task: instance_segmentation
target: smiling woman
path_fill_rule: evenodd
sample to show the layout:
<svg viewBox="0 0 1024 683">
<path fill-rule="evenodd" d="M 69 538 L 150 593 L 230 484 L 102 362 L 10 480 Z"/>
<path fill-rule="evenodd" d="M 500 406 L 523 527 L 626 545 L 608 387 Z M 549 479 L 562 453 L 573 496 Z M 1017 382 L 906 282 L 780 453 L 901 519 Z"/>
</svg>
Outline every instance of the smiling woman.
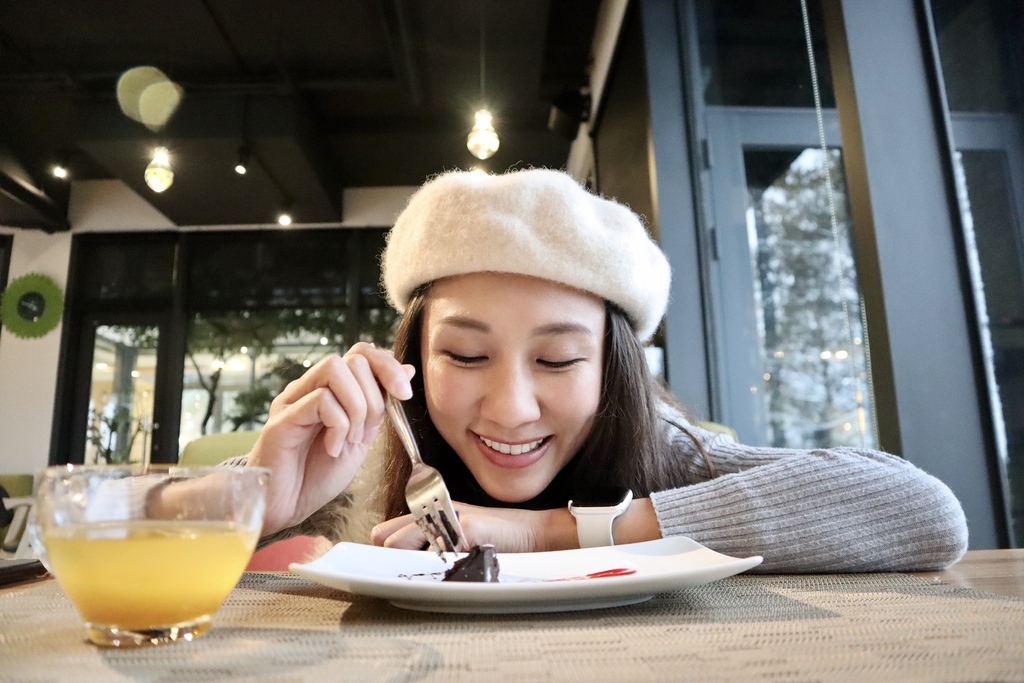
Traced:
<svg viewBox="0 0 1024 683">
<path fill-rule="evenodd" d="M 391 428 L 382 430 L 385 392 L 403 401 L 424 461 L 443 472 L 469 545 L 493 544 L 499 552 L 538 551 L 629 543 L 682 534 L 729 556 L 762 555 L 767 571 L 857 571 L 944 566 L 958 559 L 966 548 L 966 527 L 959 503 L 942 483 L 894 455 L 863 449 L 799 450 L 744 446 L 694 425 L 684 408 L 649 375 L 643 348 L 666 311 L 670 267 L 636 215 L 622 205 L 594 195 L 562 172 L 537 169 L 492 176 L 480 173 L 448 173 L 429 182 L 415 194 L 389 234 L 383 257 L 382 279 L 391 304 L 403 314 L 391 352 L 360 342 L 343 356 L 324 359 L 279 395 L 247 463 L 273 469 L 264 533 L 274 538 L 298 532 L 340 538 L 339 520 L 371 516 L 378 525 L 363 539 L 388 547 L 416 549 L 425 541 L 404 503 L 410 463 Z M 598 539 L 597 525 L 576 522 L 600 514 L 604 537 Z M 352 483 L 378 438 L 369 469 Z M 597 500 L 603 492 L 615 490 L 615 500 Z"/>
</svg>

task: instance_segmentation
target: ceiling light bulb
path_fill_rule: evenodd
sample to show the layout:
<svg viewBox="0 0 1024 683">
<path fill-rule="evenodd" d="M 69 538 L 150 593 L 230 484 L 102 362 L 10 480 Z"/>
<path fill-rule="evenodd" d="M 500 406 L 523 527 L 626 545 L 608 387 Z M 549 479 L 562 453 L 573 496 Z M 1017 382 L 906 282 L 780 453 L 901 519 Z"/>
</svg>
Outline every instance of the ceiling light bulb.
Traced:
<svg viewBox="0 0 1024 683">
<path fill-rule="evenodd" d="M 59 179 L 66 179 L 69 174 L 68 170 L 64 165 L 58 164 L 53 166 L 52 171 L 53 176 Z"/>
<path fill-rule="evenodd" d="M 154 192 L 161 193 L 168 189 L 172 185 L 174 177 L 173 169 L 171 169 L 168 150 L 164 147 L 159 147 L 154 150 L 152 160 L 146 168 L 144 176 L 146 183 Z"/>
<path fill-rule="evenodd" d="M 245 175 L 247 171 L 247 168 L 243 162 L 239 161 L 234 168 L 235 172 L 240 175 Z"/>
<path fill-rule="evenodd" d="M 479 159 L 484 160 L 492 156 L 499 149 L 499 141 L 498 136 L 492 124 L 492 115 L 486 110 L 482 109 L 475 113 L 475 123 L 467 139 L 467 147 L 472 154 Z"/>
<path fill-rule="evenodd" d="M 286 211 L 282 211 L 277 217 L 277 221 L 280 225 L 285 226 L 291 225 L 292 221 L 292 215 Z"/>
</svg>

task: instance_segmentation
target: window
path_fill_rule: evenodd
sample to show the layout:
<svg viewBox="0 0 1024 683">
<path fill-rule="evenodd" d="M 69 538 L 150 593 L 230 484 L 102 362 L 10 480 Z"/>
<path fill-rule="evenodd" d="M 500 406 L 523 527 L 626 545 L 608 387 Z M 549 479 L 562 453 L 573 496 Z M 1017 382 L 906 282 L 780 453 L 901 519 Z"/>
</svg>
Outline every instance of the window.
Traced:
<svg viewBox="0 0 1024 683">
<path fill-rule="evenodd" d="M 746 3 L 735 0 L 704 0 L 694 5 L 700 62 L 694 81 L 701 89 L 692 96 L 705 155 L 701 177 L 706 197 L 704 221 L 711 247 L 710 300 L 715 330 L 719 419 L 736 429 L 743 442 L 787 447 L 876 446 L 865 332 L 851 238 L 854 227 L 846 206 L 842 156 L 819 3 L 808 3 L 821 112 L 817 111 L 803 19 L 799 3 Z"/>
<path fill-rule="evenodd" d="M 174 461 L 185 443 L 206 433 L 259 428 L 266 420 L 270 402 L 285 385 L 327 354 L 342 352 L 359 339 L 390 346 L 396 315 L 380 294 L 378 255 L 384 244 L 384 229 L 336 230 L 273 231 L 92 235 L 74 238 L 69 306 L 72 347 L 64 352 L 72 359 L 67 377 L 74 385 L 60 413 L 62 427 L 55 450 L 56 462 Z"/>
<path fill-rule="evenodd" d="M 1016 546 L 1024 546 L 1024 101 L 1024 54 L 1019 47 L 1024 43 L 1024 2 L 1001 2 L 997 0 L 932 0 L 930 4 L 952 128 L 954 174 L 978 313 L 976 320 L 988 382 L 988 397 L 995 429 L 1000 472 L 1010 511 L 1011 530 Z"/>
<path fill-rule="evenodd" d="M 9 235 L 0 235 L 0 291 L 6 288 L 13 237 Z"/>
</svg>

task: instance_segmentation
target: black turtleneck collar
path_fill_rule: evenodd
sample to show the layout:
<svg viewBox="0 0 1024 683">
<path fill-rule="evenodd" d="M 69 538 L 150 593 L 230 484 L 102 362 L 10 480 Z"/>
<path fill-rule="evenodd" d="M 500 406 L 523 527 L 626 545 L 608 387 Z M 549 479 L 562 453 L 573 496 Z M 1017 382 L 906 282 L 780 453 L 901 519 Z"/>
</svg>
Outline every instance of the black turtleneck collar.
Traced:
<svg viewBox="0 0 1024 683">
<path fill-rule="evenodd" d="M 478 506 L 500 508 L 514 508 L 534 510 L 544 510 L 565 507 L 572 496 L 572 485 L 578 457 L 574 457 L 556 476 L 546 489 L 533 499 L 527 501 L 512 503 L 500 501 L 487 494 L 477 482 L 459 456 L 452 451 L 442 458 L 443 462 L 437 466 L 443 477 L 454 500 Z"/>
</svg>

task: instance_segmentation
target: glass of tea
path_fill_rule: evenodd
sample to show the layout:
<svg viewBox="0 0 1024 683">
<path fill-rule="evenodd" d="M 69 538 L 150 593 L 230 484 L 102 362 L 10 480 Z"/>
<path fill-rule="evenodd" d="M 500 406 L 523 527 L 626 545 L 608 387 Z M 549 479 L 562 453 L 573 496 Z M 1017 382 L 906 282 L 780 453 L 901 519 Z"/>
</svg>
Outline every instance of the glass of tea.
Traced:
<svg viewBox="0 0 1024 683">
<path fill-rule="evenodd" d="M 68 465 L 46 468 L 37 478 L 34 533 L 41 545 L 41 559 L 60 584 L 84 622 L 88 639 L 99 646 L 134 647 L 192 640 L 209 630 L 213 616 L 239 580 L 256 546 L 262 526 L 269 469 L 250 467 L 99 466 Z"/>
</svg>

